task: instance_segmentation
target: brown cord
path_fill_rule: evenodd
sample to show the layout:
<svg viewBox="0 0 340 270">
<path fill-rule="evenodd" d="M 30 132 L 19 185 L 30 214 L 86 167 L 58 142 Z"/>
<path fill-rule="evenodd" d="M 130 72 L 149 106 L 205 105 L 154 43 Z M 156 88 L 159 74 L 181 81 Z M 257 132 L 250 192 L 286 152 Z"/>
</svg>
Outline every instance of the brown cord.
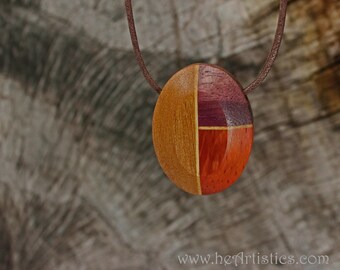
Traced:
<svg viewBox="0 0 340 270">
<path fill-rule="evenodd" d="M 152 88 L 157 92 L 159 93 L 163 90 L 162 89 L 152 77 L 149 72 L 142 57 L 139 44 L 135 26 L 134 18 L 131 0 L 126 0 L 125 3 L 127 16 L 129 27 L 131 39 L 137 61 L 142 71 L 144 76 L 149 83 Z"/>
<path fill-rule="evenodd" d="M 260 85 L 264 82 L 265 79 L 268 75 L 276 59 L 282 42 L 285 26 L 287 10 L 288 0 L 281 0 L 280 3 L 280 8 L 278 22 L 276 31 L 275 36 L 272 47 L 268 55 L 264 65 L 261 70 L 256 79 L 244 89 L 245 94 L 247 94 L 253 91 Z"/>
<path fill-rule="evenodd" d="M 279 17 L 276 31 L 275 36 L 272 47 L 260 72 L 255 80 L 244 89 L 244 92 L 247 94 L 253 91 L 260 85 L 261 85 L 269 73 L 274 63 L 279 51 L 282 42 L 285 25 L 287 10 L 288 0 L 280 0 L 280 6 Z M 131 39 L 137 61 L 142 71 L 144 76 L 151 86 L 156 92 L 161 93 L 162 89 L 152 77 L 149 72 L 146 66 L 141 53 L 137 35 L 136 30 L 131 0 L 125 0 L 125 4 L 127 16 Z"/>
</svg>

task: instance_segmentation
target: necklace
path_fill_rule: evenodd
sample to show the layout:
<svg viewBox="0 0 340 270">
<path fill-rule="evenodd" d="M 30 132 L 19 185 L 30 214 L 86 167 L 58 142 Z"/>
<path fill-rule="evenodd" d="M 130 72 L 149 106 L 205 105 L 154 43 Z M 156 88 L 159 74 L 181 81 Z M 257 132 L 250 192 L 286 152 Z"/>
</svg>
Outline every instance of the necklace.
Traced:
<svg viewBox="0 0 340 270">
<path fill-rule="evenodd" d="M 269 73 L 277 56 L 282 42 L 286 18 L 288 0 L 280 0 L 280 9 L 277 27 L 273 44 L 263 67 L 258 76 L 250 85 L 245 88 L 227 71 L 217 66 L 208 64 L 194 64 L 184 68 L 173 75 L 162 89 L 151 76 L 145 65 L 140 49 L 136 31 L 131 0 L 125 0 L 126 10 L 131 38 L 136 58 L 144 76 L 154 90 L 160 94 L 155 109 L 153 119 L 153 140 L 155 151 L 161 166 L 166 174 L 177 187 L 189 193 L 199 195 L 207 195 L 223 191 L 234 183 L 241 175 L 249 159 L 253 142 L 254 133 L 253 118 L 250 104 L 246 95 L 255 90 L 265 79 Z"/>
</svg>

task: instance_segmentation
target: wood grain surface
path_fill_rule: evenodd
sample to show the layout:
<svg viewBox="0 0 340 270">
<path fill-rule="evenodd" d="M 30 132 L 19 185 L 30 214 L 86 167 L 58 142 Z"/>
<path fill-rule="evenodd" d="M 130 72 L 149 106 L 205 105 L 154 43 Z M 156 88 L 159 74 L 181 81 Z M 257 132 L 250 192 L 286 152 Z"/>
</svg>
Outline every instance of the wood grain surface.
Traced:
<svg viewBox="0 0 340 270">
<path fill-rule="evenodd" d="M 255 119 L 255 137 L 251 158 L 241 178 L 224 192 L 211 196 L 193 196 L 182 191 L 167 180 L 154 153 L 152 141 L 152 118 L 157 97 L 142 76 L 134 58 L 125 18 L 123 1 L 101 0 L 72 1 L 68 0 L 0 0 L 0 270 L 7 270 L 183 270 L 218 270 L 226 267 L 213 265 L 179 265 L 177 255 L 188 254 L 244 254 L 277 252 L 282 255 L 329 255 L 331 260 L 329 265 L 239 265 L 236 270 L 340 270 L 340 165 L 340 32 L 340 6 L 337 0 L 289 0 L 287 28 L 282 49 L 272 72 L 263 86 L 249 96 Z M 178 70 L 195 62 L 214 63 L 229 70 L 244 86 L 254 79 L 271 44 L 278 12 L 278 0 L 134 0 L 138 34 L 148 68 L 162 86 Z"/>
<path fill-rule="evenodd" d="M 198 100 L 199 126 L 239 126 L 253 124 L 252 115 L 249 103 L 247 98 L 243 93 L 242 88 L 238 82 L 226 71 L 219 67 L 211 65 L 201 65 L 199 71 Z"/>
<path fill-rule="evenodd" d="M 154 115 L 153 128 L 153 134 L 155 150 L 160 163 L 165 172 L 176 185 L 187 192 L 200 195 L 208 195 L 223 191 L 236 181 L 241 175 L 249 158 L 253 142 L 253 136 L 252 115 L 249 103 L 240 86 L 228 73 L 221 68 L 205 64 L 194 64 L 179 71 L 171 78 L 164 88 L 157 103 Z M 190 177 L 182 171 L 192 172 L 196 168 L 196 177 Z"/>
<path fill-rule="evenodd" d="M 253 127 L 248 128 L 243 128 L 227 130 L 199 130 L 200 168 L 200 175 L 202 194 L 213 194 L 224 190 L 231 186 L 241 175 L 248 161 L 250 155 L 253 142 Z"/>
<path fill-rule="evenodd" d="M 158 100 L 155 110 L 153 120 L 153 140 L 156 153 L 160 163 L 164 171 L 173 182 L 180 188 L 192 194 L 201 194 L 199 175 L 199 166 L 197 154 L 198 129 L 197 120 L 197 105 L 198 65 L 192 65 L 175 74 L 165 86 Z"/>
</svg>

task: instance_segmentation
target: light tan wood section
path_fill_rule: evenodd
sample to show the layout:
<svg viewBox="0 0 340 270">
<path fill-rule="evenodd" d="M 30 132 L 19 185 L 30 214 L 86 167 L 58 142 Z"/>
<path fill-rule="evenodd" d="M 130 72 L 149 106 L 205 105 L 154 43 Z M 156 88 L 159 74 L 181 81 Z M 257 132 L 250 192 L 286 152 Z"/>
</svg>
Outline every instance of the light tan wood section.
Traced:
<svg viewBox="0 0 340 270">
<path fill-rule="evenodd" d="M 199 65 L 191 65 L 175 74 L 168 82 L 165 86 L 160 95 L 155 110 L 153 120 L 153 141 L 156 154 L 161 165 L 164 171 L 171 180 L 180 188 L 192 194 L 201 194 L 199 174 L 198 153 L 198 131 L 197 108 L 197 94 Z"/>
<path fill-rule="evenodd" d="M 247 128 L 251 128 L 254 126 L 251 124 L 247 125 L 235 126 L 201 126 L 200 125 L 199 130 L 231 130 Z"/>
</svg>

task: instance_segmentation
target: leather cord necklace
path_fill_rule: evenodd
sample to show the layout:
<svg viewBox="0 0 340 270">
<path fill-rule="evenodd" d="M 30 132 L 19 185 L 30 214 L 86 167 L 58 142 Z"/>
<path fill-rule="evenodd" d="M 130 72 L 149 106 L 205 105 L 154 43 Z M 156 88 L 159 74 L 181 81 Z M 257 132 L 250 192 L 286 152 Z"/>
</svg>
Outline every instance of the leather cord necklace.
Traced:
<svg viewBox="0 0 340 270">
<path fill-rule="evenodd" d="M 149 73 L 142 56 L 137 36 L 131 0 L 125 0 L 125 4 L 130 34 L 135 56 L 144 76 L 152 88 L 160 94 L 155 109 L 153 120 L 153 140 L 156 154 L 162 168 L 169 178 L 181 189 L 192 194 L 204 195 L 217 193 L 231 186 L 241 175 L 246 165 L 250 155 L 253 142 L 254 131 L 252 111 L 246 95 L 258 88 L 263 82 L 271 70 L 277 56 L 282 42 L 286 18 L 288 0 L 280 0 L 280 9 L 276 32 L 272 47 L 263 66 L 256 79 L 245 88 L 227 71 L 215 65 L 203 64 L 193 64 L 177 72 L 166 84 L 162 89 Z"/>
</svg>

